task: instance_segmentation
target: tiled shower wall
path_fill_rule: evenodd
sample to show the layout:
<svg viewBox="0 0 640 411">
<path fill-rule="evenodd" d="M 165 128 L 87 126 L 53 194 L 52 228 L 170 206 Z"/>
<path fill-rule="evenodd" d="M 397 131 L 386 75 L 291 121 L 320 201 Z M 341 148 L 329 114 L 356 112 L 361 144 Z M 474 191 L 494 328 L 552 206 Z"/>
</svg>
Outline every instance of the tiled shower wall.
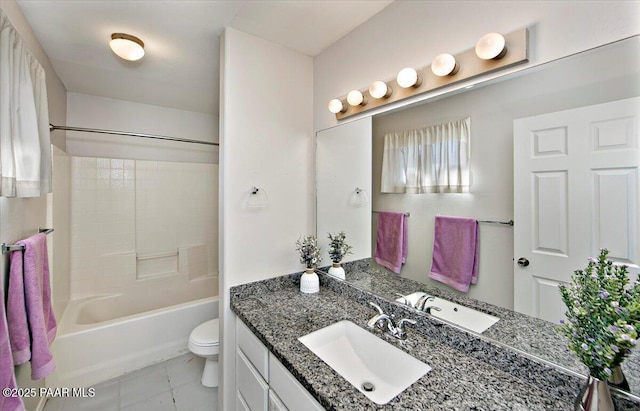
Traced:
<svg viewBox="0 0 640 411">
<path fill-rule="evenodd" d="M 217 222 L 218 166 L 214 164 L 182 163 L 79 157 L 72 157 L 71 166 L 71 297 L 76 298 L 118 291 L 131 281 L 175 275 L 186 275 L 186 279 L 201 275 L 217 274 Z"/>
</svg>

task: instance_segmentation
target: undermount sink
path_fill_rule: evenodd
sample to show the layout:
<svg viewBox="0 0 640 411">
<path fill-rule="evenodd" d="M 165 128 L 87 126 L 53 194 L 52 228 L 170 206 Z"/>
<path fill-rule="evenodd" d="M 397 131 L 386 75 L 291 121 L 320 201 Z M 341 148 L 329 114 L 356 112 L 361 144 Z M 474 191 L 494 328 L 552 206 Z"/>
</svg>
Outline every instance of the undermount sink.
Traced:
<svg viewBox="0 0 640 411">
<path fill-rule="evenodd" d="M 353 323 L 347 320 L 343 320 L 299 338 L 298 339 L 316 355 L 367 397 L 377 404 L 382 405 L 387 403 L 432 369 L 431 367 Z"/>
<path fill-rule="evenodd" d="M 478 333 L 482 333 L 494 324 L 499 321 L 499 318 L 464 306 L 435 296 L 434 299 L 427 302 L 427 306 L 434 306 L 440 308 L 442 311 L 431 310 L 430 314 L 435 317 L 458 326 L 467 330 Z M 426 294 L 421 292 L 416 292 L 395 300 L 415 308 L 419 299 Z"/>
</svg>

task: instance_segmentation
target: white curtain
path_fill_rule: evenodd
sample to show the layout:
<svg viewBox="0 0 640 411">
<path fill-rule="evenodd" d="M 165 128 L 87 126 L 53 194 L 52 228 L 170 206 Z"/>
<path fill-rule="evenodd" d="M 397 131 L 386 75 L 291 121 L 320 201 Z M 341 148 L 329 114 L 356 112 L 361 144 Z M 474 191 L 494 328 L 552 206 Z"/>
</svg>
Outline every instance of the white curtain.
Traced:
<svg viewBox="0 0 640 411">
<path fill-rule="evenodd" d="M 22 39 L 4 13 L 0 9 L 0 197 L 37 197 L 44 193 L 51 192 L 51 183 L 52 169 L 47 95 L 44 69 L 24 45 Z"/>
<path fill-rule="evenodd" d="M 461 120 L 402 132 L 390 133 L 385 135 L 384 144 L 381 193 L 461 193 L 469 191 L 470 177 L 470 117 Z"/>
</svg>

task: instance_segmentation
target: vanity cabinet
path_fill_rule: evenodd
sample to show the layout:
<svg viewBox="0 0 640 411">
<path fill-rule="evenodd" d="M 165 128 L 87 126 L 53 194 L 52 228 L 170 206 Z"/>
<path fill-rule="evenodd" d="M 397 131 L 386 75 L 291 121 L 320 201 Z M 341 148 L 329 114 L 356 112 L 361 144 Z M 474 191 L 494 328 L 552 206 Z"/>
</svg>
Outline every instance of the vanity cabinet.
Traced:
<svg viewBox="0 0 640 411">
<path fill-rule="evenodd" d="M 301 410 L 320 411 L 325 410 L 289 372 L 247 327 L 239 318 L 236 322 L 236 411 L 292 411 Z"/>
</svg>

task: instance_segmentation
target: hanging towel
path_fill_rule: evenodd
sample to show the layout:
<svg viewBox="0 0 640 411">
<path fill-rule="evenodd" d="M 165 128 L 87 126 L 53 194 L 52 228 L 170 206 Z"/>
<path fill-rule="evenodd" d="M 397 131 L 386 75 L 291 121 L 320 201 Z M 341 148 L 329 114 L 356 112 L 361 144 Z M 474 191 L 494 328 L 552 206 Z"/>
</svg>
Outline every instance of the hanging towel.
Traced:
<svg viewBox="0 0 640 411">
<path fill-rule="evenodd" d="M 470 284 L 476 284 L 478 272 L 478 227 L 477 220 L 468 218 L 441 216 L 435 216 L 434 242 L 431 269 L 428 277 L 446 284 L 459 291 L 467 292 Z"/>
<path fill-rule="evenodd" d="M 14 372 L 14 367 L 10 344 L 3 299 L 0 303 L 0 388 L 8 388 L 12 390 L 17 389 Z M 20 396 L 12 396 L 0 395 L 0 410 L 5 411 L 25 411 L 24 405 Z M 4 297 L 2 282 L 0 282 L 0 296 Z"/>
<path fill-rule="evenodd" d="M 402 264 L 406 263 L 407 249 L 407 230 L 406 217 L 404 213 L 396 212 L 380 212 L 378 217 L 377 238 L 377 242 L 375 252 L 375 261 L 381 265 L 396 273 L 400 273 Z"/>
<path fill-rule="evenodd" d="M 55 367 L 49 347 L 56 334 L 56 322 L 51 303 L 51 292 L 46 241 L 46 234 L 40 233 L 16 244 L 25 246 L 25 251 L 12 251 L 11 258 L 7 306 L 7 319 L 14 364 L 19 365 L 31 360 L 31 376 L 33 380 L 38 380 L 47 376 Z"/>
</svg>

